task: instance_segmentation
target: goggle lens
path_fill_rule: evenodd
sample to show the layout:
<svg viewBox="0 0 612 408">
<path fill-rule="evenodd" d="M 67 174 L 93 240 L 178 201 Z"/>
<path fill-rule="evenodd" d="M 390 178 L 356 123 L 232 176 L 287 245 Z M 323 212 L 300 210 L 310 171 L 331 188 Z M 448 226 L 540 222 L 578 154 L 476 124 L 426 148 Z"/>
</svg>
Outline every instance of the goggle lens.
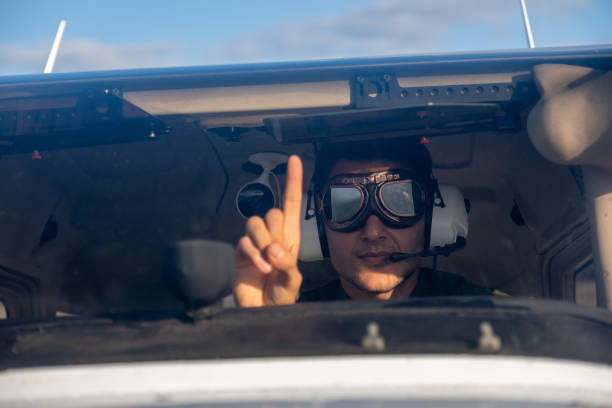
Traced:
<svg viewBox="0 0 612 408">
<path fill-rule="evenodd" d="M 419 183 L 410 179 L 385 181 L 377 185 L 373 184 L 332 184 L 328 186 L 322 197 L 322 215 L 327 225 L 332 229 L 339 231 L 350 231 L 360 227 L 367 218 L 368 214 L 375 213 L 389 226 L 400 228 L 411 226 L 421 218 L 425 210 L 426 200 L 425 193 Z"/>
<path fill-rule="evenodd" d="M 324 210 L 329 220 L 335 223 L 344 223 L 356 216 L 361 208 L 363 201 L 363 194 L 360 189 L 354 186 L 332 186 L 328 194 L 325 195 L 323 204 L 324 206 Z"/>
<path fill-rule="evenodd" d="M 400 217 L 405 217 L 414 216 L 419 212 L 420 208 L 415 208 L 420 205 L 420 187 L 415 183 L 408 181 L 390 183 L 382 186 L 380 193 L 383 205 L 392 213 Z M 415 201 L 415 197 L 419 197 L 419 199 Z"/>
</svg>

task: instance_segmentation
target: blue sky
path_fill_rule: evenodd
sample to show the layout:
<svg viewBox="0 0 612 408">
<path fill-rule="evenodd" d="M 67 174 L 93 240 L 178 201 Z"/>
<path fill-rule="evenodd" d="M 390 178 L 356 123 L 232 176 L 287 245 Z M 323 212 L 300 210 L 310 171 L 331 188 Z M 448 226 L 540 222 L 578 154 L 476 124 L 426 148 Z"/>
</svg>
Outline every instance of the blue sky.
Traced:
<svg viewBox="0 0 612 408">
<path fill-rule="evenodd" d="M 139 0 L 68 0 L 64 1 L 4 0 L 0 19 L 0 75 L 42 72 L 59 20 L 66 19 L 67 25 L 54 72 L 169 66 L 200 65 L 426 53 L 525 48 L 525 41 L 519 0 L 330 0 L 286 1 L 272 0 L 175 1 Z M 612 0 L 526 0 L 537 47 L 601 44 L 612 44 Z"/>
</svg>

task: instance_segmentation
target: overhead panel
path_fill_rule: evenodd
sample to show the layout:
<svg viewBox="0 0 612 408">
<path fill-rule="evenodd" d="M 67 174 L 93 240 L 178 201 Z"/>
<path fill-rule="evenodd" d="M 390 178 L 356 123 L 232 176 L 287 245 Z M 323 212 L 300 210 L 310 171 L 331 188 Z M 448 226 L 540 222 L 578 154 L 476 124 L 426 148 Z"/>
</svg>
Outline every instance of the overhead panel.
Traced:
<svg viewBox="0 0 612 408">
<path fill-rule="evenodd" d="M 158 90 L 130 92 L 124 92 L 123 98 L 152 115 L 175 115 L 217 113 L 281 110 L 336 107 L 342 107 L 350 105 L 350 86 L 348 81 L 328 81 L 322 82 L 263 85 L 184 89 Z"/>
</svg>

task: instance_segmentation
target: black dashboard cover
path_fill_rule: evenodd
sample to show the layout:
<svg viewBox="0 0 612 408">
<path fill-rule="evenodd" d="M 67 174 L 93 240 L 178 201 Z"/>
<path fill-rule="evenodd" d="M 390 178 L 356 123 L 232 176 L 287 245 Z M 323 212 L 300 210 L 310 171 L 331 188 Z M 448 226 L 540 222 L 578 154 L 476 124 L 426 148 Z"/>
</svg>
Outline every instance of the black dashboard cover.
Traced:
<svg viewBox="0 0 612 408">
<path fill-rule="evenodd" d="M 376 322 L 386 343 L 385 354 L 491 354 L 479 347 L 482 323 L 489 323 L 502 346 L 495 354 L 567 359 L 612 364 L 612 313 L 605 310 L 585 307 L 554 301 L 489 297 L 442 297 L 410 299 L 404 301 L 328 302 L 248 309 L 227 309 L 200 314 L 199 318 L 184 316 L 111 315 L 96 317 L 73 317 L 42 321 L 5 321 L 0 324 L 0 368 L 15 367 L 144 361 L 268 357 L 360 355 L 372 352 L 361 347 L 368 323 Z"/>
</svg>

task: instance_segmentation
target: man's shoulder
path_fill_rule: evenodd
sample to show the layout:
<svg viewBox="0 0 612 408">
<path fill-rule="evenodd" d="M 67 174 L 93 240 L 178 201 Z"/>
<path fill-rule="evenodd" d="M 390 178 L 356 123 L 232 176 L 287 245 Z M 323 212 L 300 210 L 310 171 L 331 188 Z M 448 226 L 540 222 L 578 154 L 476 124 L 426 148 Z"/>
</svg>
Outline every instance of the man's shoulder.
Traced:
<svg viewBox="0 0 612 408">
<path fill-rule="evenodd" d="M 350 300 L 350 298 L 345 292 L 339 279 L 336 279 L 323 286 L 310 290 L 301 293 L 298 302 L 328 301 L 343 300 Z"/>
<path fill-rule="evenodd" d="M 417 297 L 438 296 L 467 296 L 496 295 L 495 290 L 476 285 L 465 280 L 462 276 L 451 273 L 425 268 L 419 269 L 419 277 L 415 288 L 411 296 Z M 350 298 L 345 292 L 339 279 L 336 279 L 323 286 L 307 291 L 300 293 L 299 302 L 350 300 Z"/>
<path fill-rule="evenodd" d="M 459 275 L 455 274 L 427 268 L 421 268 L 418 281 L 412 296 L 463 296 L 494 295 L 493 289 L 483 287 L 469 282 Z"/>
</svg>

